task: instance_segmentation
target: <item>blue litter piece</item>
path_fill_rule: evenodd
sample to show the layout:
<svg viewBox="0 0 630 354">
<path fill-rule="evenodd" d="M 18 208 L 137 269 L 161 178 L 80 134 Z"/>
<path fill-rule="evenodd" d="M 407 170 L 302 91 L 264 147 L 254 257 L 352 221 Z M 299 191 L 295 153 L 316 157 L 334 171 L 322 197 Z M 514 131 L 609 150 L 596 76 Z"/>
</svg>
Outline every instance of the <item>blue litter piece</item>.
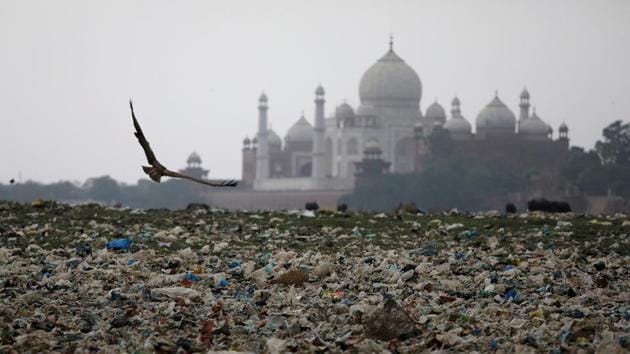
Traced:
<svg viewBox="0 0 630 354">
<path fill-rule="evenodd" d="M 125 238 L 123 239 L 116 239 L 112 241 L 107 244 L 107 249 L 112 250 L 124 250 L 129 249 L 129 248 L 133 242 L 129 239 Z"/>
<path fill-rule="evenodd" d="M 560 336 L 559 335 L 559 340 L 562 342 L 566 342 L 568 338 L 571 333 L 570 331 L 566 330 L 565 331 L 564 330 Z"/>
<path fill-rule="evenodd" d="M 233 261 L 229 263 L 228 266 L 231 269 L 237 268 L 241 266 L 241 262 L 239 261 Z"/>
<path fill-rule="evenodd" d="M 197 281 L 201 280 L 201 278 L 195 274 L 191 272 L 187 272 L 184 276 L 184 280 L 188 280 L 193 282 L 197 282 Z"/>
<path fill-rule="evenodd" d="M 236 297 L 239 300 L 248 301 L 254 296 L 255 292 L 255 288 L 253 287 L 249 287 L 242 289 L 237 292 Z"/>
<path fill-rule="evenodd" d="M 135 264 L 139 263 L 139 260 L 135 259 L 129 259 L 127 263 L 130 267 L 131 266 Z"/>
<path fill-rule="evenodd" d="M 229 285 L 229 281 L 225 279 L 222 278 L 219 283 L 219 286 L 222 287 L 227 287 Z"/>
<path fill-rule="evenodd" d="M 511 301 L 517 300 L 519 295 L 517 290 L 515 287 L 511 287 L 506 293 L 504 297 L 505 300 L 513 300 Z"/>
<path fill-rule="evenodd" d="M 498 344 L 496 340 L 494 339 L 492 339 L 489 344 L 490 344 L 490 346 L 491 350 L 496 351 L 498 347 Z"/>
<path fill-rule="evenodd" d="M 271 264 L 267 264 L 264 268 L 266 272 L 266 273 L 271 274 L 273 271 L 273 266 Z"/>
<path fill-rule="evenodd" d="M 421 249 L 420 254 L 420 255 L 425 256 L 436 256 L 438 253 L 438 251 L 434 244 L 430 243 Z"/>
<path fill-rule="evenodd" d="M 464 236 L 468 238 L 472 238 L 478 236 L 479 236 L 479 232 L 477 229 L 473 228 L 474 229 L 464 231 L 463 234 Z"/>
</svg>

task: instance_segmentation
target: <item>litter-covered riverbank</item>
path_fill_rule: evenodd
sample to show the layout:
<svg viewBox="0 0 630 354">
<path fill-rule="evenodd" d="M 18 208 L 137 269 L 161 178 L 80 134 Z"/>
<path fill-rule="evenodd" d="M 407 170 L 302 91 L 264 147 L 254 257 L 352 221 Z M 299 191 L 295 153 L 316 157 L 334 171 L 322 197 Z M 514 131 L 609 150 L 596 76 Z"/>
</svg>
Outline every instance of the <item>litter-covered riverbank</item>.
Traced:
<svg viewBox="0 0 630 354">
<path fill-rule="evenodd" d="M 125 210 L 89 205 L 75 207 L 39 201 L 26 205 L 0 201 L 0 352 L 76 351 L 135 352 L 418 352 L 435 350 L 470 352 L 585 352 L 612 353 L 630 351 L 630 221 L 625 215 L 588 217 L 565 214 L 518 214 L 507 216 L 491 213 L 467 215 L 454 212 L 437 215 L 344 213 L 330 211 L 234 212 L 196 208 L 178 212 Z"/>
</svg>

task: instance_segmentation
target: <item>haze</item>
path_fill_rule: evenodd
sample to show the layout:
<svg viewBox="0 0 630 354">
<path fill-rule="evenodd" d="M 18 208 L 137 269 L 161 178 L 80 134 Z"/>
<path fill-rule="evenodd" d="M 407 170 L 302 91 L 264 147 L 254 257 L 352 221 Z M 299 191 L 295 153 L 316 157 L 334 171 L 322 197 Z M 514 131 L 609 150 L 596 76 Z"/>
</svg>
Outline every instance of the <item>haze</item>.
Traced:
<svg viewBox="0 0 630 354">
<path fill-rule="evenodd" d="M 161 161 L 171 168 L 183 168 L 188 154 L 197 150 L 213 178 L 240 178 L 242 139 L 253 136 L 257 125 L 257 98 L 264 89 L 270 99 L 270 122 L 282 137 L 303 111 L 312 123 L 314 91 L 319 82 L 326 88 L 327 112 L 345 100 L 354 105 L 358 102 L 358 82 L 364 71 L 387 51 L 388 36 L 393 32 L 396 52 L 419 73 L 423 86 L 422 111 L 436 98 L 446 107 L 455 94 L 460 97 L 464 116 L 473 123 L 478 112 L 492 99 L 495 89 L 511 109 L 517 112 L 518 94 L 526 85 L 538 115 L 556 129 L 563 120 L 569 125 L 571 144 L 591 148 L 605 126 L 614 120 L 628 120 L 630 108 L 630 2 L 626 1 L 266 1 L 0 1 L 0 184 L 12 178 L 44 182 L 78 180 L 105 174 L 130 184 L 144 177 L 139 165 L 146 161 L 133 136 L 127 100 L 131 97 L 146 134 Z"/>
</svg>

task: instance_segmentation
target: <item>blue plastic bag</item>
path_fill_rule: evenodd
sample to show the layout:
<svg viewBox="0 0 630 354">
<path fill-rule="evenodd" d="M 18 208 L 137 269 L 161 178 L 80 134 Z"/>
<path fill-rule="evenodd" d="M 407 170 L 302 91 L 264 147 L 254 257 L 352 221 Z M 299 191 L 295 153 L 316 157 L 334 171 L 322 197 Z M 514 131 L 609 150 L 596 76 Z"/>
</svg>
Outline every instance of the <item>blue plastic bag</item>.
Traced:
<svg viewBox="0 0 630 354">
<path fill-rule="evenodd" d="M 107 249 L 112 250 L 128 250 L 133 242 L 129 239 L 125 238 L 123 239 L 116 239 L 112 241 L 107 244 Z"/>
<path fill-rule="evenodd" d="M 506 293 L 504 297 L 505 300 L 511 300 L 513 301 L 518 300 L 519 294 L 516 288 L 515 287 L 511 287 Z"/>
</svg>

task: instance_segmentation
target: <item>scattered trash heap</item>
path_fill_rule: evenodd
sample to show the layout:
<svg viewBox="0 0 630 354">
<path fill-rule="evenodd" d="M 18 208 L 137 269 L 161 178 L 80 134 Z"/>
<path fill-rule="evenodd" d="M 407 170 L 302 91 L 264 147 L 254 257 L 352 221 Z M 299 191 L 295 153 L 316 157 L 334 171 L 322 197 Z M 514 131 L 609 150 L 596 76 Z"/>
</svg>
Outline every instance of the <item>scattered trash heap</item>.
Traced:
<svg viewBox="0 0 630 354">
<path fill-rule="evenodd" d="M 408 213 L 376 214 L 320 210 L 276 212 L 228 212 L 200 207 L 179 211 L 113 209 L 95 205 L 71 206 L 36 200 L 33 204 L 0 203 L 0 352 L 227 352 L 393 352 L 451 351 L 488 353 L 569 352 L 622 353 L 630 351 L 630 219 L 625 215 L 597 216 L 533 213 L 502 215 L 496 212 L 465 214 L 454 211 L 433 216 Z"/>
</svg>

